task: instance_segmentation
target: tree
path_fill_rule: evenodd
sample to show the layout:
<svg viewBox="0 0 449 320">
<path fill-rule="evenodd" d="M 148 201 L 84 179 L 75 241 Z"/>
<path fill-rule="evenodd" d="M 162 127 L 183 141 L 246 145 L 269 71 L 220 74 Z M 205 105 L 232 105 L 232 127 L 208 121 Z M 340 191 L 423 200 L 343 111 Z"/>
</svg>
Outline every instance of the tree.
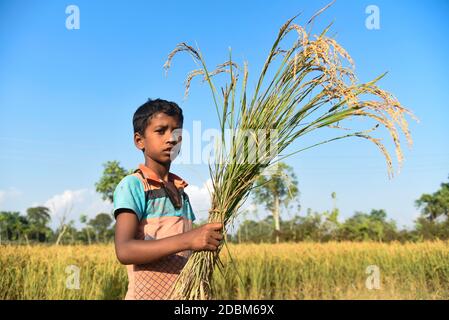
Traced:
<svg viewBox="0 0 449 320">
<path fill-rule="evenodd" d="M 257 221 L 251 220 L 244 220 L 239 226 L 237 233 L 237 239 L 236 239 L 238 243 L 246 242 L 263 243 L 267 242 L 271 242 L 273 234 L 273 218 L 271 214 L 262 220 Z"/>
<path fill-rule="evenodd" d="M 43 242 L 47 240 L 51 234 L 51 229 L 47 225 L 51 219 L 50 213 L 50 209 L 42 206 L 27 208 L 27 218 L 30 224 L 29 228 L 28 233 L 31 239 L 36 240 L 40 242 Z"/>
<path fill-rule="evenodd" d="M 327 211 L 323 213 L 325 220 L 322 227 L 326 238 L 328 238 L 324 240 L 329 240 L 335 237 L 337 232 L 340 227 L 340 224 L 338 220 L 339 216 L 339 209 L 338 209 L 336 204 L 337 198 L 336 192 L 332 192 L 331 196 L 333 200 L 333 208 L 331 212 L 327 212 Z"/>
<path fill-rule="evenodd" d="M 435 220 L 430 220 L 424 216 L 420 216 L 415 222 L 415 232 L 418 236 L 418 240 L 434 240 L 438 239 L 441 240 L 445 240 L 449 239 L 449 219 L 440 222 Z"/>
<path fill-rule="evenodd" d="M 27 241 L 26 233 L 29 226 L 28 218 L 20 215 L 20 212 L 2 211 L 0 214 L 1 228 L 4 235 L 5 233 L 7 241 L 21 241 L 21 236 Z"/>
<path fill-rule="evenodd" d="M 432 194 L 423 194 L 420 198 L 415 201 L 415 206 L 418 208 L 422 208 L 421 210 L 423 216 L 432 221 L 441 216 L 449 217 L 449 183 L 442 183 L 439 190 Z"/>
<path fill-rule="evenodd" d="M 85 228 L 83 229 L 87 236 L 88 243 L 90 246 L 91 242 L 91 238 L 90 234 L 91 228 L 88 224 L 87 215 L 83 214 L 80 217 L 80 222 L 84 224 L 85 224 Z"/>
<path fill-rule="evenodd" d="M 77 229 L 76 229 L 74 224 L 75 224 L 74 220 L 70 220 L 67 224 L 65 221 L 62 225 L 61 223 L 56 231 L 58 235 L 56 243 L 57 245 L 62 244 L 68 244 L 66 243 L 74 244 L 76 241 L 78 233 Z"/>
<path fill-rule="evenodd" d="M 284 163 L 280 162 L 278 165 L 277 170 L 267 179 L 266 175 L 261 175 L 256 182 L 256 187 L 254 191 L 255 204 L 263 203 L 267 210 L 271 211 L 274 221 L 274 227 L 276 239 L 276 243 L 279 243 L 280 227 L 280 207 L 283 206 L 287 207 L 290 201 L 297 197 L 298 193 L 297 182 L 296 176 L 291 167 Z"/>
<path fill-rule="evenodd" d="M 296 238 L 302 241 L 317 241 L 317 242 L 321 241 L 323 234 L 323 215 L 318 212 L 314 212 L 308 207 L 307 213 L 305 217 L 300 216 L 296 217 L 297 223 L 295 232 L 297 233 Z"/>
<path fill-rule="evenodd" d="M 2 212 L 0 212 L 0 246 L 2 243 L 2 234 L 7 227 L 6 220 L 6 215 Z"/>
<path fill-rule="evenodd" d="M 107 240 L 106 238 L 108 229 L 111 224 L 113 221 L 110 215 L 106 213 L 99 213 L 95 218 L 90 220 L 89 225 L 94 229 L 96 236 L 97 242 L 101 238 L 102 238 L 105 243 Z"/>
<path fill-rule="evenodd" d="M 95 185 L 96 187 L 96 191 L 102 195 L 103 200 L 107 200 L 113 203 L 113 194 L 115 189 L 118 184 L 126 175 L 131 173 L 126 171 L 122 166 L 121 168 L 119 161 L 107 161 L 104 165 L 103 163 L 104 169 L 103 174 L 100 179 Z"/>
<path fill-rule="evenodd" d="M 59 220 L 59 225 L 56 232 L 57 236 L 55 244 L 59 245 L 64 236 L 64 235 L 67 231 L 69 227 L 69 226 L 66 222 L 67 218 L 71 212 L 73 208 L 73 204 L 71 201 L 65 205 L 62 211 L 62 212 L 58 218 Z M 56 212 L 54 204 L 51 204 L 52 210 L 56 216 Z"/>
<path fill-rule="evenodd" d="M 354 215 L 346 220 L 342 225 L 340 229 L 340 237 L 345 240 L 356 241 L 365 241 L 369 240 L 380 241 L 392 241 L 396 236 L 396 225 L 394 221 L 386 221 L 386 214 L 385 210 L 373 210 L 368 214 L 357 211 Z"/>
</svg>

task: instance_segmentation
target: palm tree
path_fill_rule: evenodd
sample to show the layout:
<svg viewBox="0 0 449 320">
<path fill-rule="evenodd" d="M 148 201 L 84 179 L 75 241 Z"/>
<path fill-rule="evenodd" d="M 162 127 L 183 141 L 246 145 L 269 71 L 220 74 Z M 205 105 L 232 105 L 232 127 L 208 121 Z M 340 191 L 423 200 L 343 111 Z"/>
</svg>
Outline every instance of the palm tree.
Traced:
<svg viewBox="0 0 449 320">
<path fill-rule="evenodd" d="M 268 179 L 265 175 L 261 175 L 256 182 L 256 186 L 253 192 L 254 194 L 255 203 L 263 203 L 266 209 L 272 212 L 274 223 L 274 231 L 276 243 L 279 243 L 280 236 L 281 232 L 280 227 L 280 210 L 281 206 L 287 207 L 291 200 L 297 197 L 298 193 L 297 183 L 298 184 L 293 168 L 282 162 L 277 165 L 277 171 L 271 174 L 271 175 Z"/>
<path fill-rule="evenodd" d="M 50 209 L 42 206 L 27 208 L 27 217 L 30 224 L 30 230 L 29 230 L 31 237 L 39 241 L 45 241 L 48 233 L 48 229 L 47 225 L 51 219 L 50 213 Z"/>
</svg>

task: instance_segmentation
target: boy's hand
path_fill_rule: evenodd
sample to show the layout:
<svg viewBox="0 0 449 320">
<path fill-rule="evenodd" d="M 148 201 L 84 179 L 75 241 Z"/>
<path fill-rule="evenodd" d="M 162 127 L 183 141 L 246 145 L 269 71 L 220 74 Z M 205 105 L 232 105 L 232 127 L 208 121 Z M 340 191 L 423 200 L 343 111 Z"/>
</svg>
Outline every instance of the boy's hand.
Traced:
<svg viewBox="0 0 449 320">
<path fill-rule="evenodd" d="M 217 250 L 220 242 L 223 238 L 222 231 L 223 226 L 222 223 L 209 223 L 205 224 L 186 233 L 187 238 L 188 246 L 191 250 L 197 251 L 208 250 L 213 251 Z"/>
</svg>

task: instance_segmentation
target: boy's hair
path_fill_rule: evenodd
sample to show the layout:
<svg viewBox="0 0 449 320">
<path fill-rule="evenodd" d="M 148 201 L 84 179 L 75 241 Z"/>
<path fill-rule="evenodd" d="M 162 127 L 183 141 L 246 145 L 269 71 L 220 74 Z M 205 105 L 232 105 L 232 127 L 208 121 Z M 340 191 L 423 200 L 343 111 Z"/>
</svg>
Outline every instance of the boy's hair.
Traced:
<svg viewBox="0 0 449 320">
<path fill-rule="evenodd" d="M 174 102 L 168 101 L 161 99 L 157 99 L 153 100 L 151 99 L 147 99 L 149 100 L 139 107 L 134 114 L 133 121 L 134 133 L 138 133 L 144 135 L 145 130 L 148 125 L 151 118 L 157 114 L 157 113 L 162 112 L 170 116 L 176 116 L 180 123 L 182 127 L 183 123 L 183 116 L 182 109 Z"/>
</svg>

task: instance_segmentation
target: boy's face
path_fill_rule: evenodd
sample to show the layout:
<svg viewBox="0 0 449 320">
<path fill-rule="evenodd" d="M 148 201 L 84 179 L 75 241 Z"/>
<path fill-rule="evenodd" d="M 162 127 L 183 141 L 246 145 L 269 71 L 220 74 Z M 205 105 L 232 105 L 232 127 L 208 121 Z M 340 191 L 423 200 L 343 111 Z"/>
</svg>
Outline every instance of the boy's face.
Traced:
<svg viewBox="0 0 449 320">
<path fill-rule="evenodd" d="M 134 141 L 137 148 L 144 151 L 146 159 L 148 157 L 157 162 L 166 164 L 172 162 L 176 157 L 180 150 L 182 137 L 182 128 L 181 124 L 176 116 L 170 116 L 162 112 L 158 112 L 150 120 L 146 128 L 144 136 L 140 135 L 139 133 L 135 133 L 134 137 Z"/>
</svg>

